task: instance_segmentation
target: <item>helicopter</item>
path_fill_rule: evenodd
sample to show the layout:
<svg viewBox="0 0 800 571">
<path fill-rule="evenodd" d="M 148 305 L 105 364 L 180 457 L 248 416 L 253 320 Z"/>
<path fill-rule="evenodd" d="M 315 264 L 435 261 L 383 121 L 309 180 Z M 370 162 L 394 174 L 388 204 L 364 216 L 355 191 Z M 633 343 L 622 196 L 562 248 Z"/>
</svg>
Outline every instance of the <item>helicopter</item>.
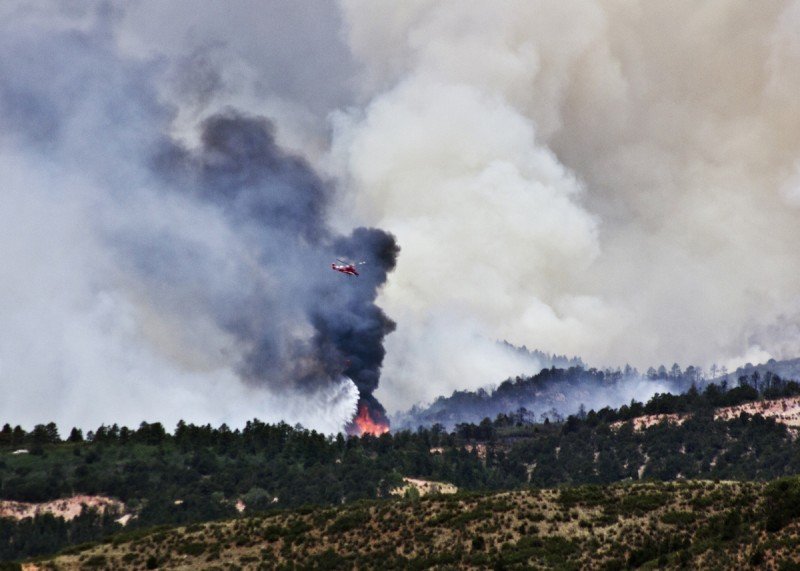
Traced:
<svg viewBox="0 0 800 571">
<path fill-rule="evenodd" d="M 336 258 L 339 264 L 333 263 L 331 265 L 331 269 L 350 276 L 356 276 L 356 277 L 360 275 L 356 268 L 358 266 L 362 265 L 366 263 L 365 261 L 357 262 L 349 262 L 340 258 Z"/>
</svg>

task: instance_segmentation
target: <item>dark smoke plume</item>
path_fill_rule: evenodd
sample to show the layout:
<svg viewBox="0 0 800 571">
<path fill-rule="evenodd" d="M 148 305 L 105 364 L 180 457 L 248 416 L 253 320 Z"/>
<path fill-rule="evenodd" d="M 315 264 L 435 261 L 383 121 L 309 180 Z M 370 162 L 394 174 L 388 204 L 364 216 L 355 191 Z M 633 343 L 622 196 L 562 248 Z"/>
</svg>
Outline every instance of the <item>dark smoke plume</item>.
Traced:
<svg viewBox="0 0 800 571">
<path fill-rule="evenodd" d="M 385 352 L 382 340 L 396 326 L 375 303 L 377 293 L 395 264 L 399 249 L 392 235 L 376 228 L 357 228 L 348 236 L 335 235 L 330 229 L 325 218 L 332 191 L 330 185 L 319 177 L 305 160 L 284 151 L 276 144 L 272 124 L 265 118 L 245 116 L 231 110 L 207 119 L 202 126 L 201 147 L 193 151 L 171 143 L 155 159 L 156 170 L 174 187 L 219 207 L 243 231 L 257 236 L 259 266 L 278 287 L 274 289 L 250 292 L 242 304 L 229 304 L 217 315 L 225 328 L 247 348 L 241 368 L 242 377 L 252 383 L 285 384 L 309 390 L 347 375 L 357 385 L 361 399 L 377 415 L 384 417 L 384 409 L 371 394 L 377 388 Z M 327 265 L 338 257 L 367 262 L 359 278 L 332 273 Z M 308 325 L 314 330 L 311 336 L 293 336 L 291 330 Z"/>
</svg>

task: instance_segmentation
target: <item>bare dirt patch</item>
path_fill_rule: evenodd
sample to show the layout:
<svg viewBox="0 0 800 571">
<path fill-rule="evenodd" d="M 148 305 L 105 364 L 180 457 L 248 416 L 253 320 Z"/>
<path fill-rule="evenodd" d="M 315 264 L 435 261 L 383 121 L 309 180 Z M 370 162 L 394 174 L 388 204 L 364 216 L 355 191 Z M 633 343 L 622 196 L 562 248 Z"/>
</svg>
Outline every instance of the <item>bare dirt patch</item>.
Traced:
<svg viewBox="0 0 800 571">
<path fill-rule="evenodd" d="M 56 517 L 61 517 L 69 521 L 80 515 L 84 507 L 97 509 L 101 514 L 109 510 L 119 513 L 126 511 L 123 503 L 108 497 L 102 496 L 77 495 L 71 497 L 40 503 L 21 502 L 6 500 L 0 500 L 0 517 L 12 518 L 18 520 L 34 517 L 41 514 L 49 513 Z"/>
</svg>

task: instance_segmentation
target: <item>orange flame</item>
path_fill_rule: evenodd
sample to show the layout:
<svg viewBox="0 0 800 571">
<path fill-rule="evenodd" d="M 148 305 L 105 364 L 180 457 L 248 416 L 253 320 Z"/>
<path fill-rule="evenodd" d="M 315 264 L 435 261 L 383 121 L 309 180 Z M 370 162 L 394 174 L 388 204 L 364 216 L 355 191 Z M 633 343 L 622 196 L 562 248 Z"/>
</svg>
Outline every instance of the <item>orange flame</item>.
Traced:
<svg viewBox="0 0 800 571">
<path fill-rule="evenodd" d="M 377 436 L 389 432 L 389 425 L 375 420 L 371 417 L 367 406 L 363 404 L 359 404 L 358 413 L 351 423 L 352 430 L 351 433 L 359 436 L 367 434 Z"/>
</svg>

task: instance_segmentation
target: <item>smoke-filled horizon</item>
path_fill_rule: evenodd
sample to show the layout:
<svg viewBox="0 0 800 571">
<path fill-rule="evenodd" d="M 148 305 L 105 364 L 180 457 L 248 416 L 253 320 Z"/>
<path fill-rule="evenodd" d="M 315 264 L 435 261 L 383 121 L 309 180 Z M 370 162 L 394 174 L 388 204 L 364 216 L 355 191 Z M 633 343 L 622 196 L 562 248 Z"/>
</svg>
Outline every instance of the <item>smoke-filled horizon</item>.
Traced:
<svg viewBox="0 0 800 571">
<path fill-rule="evenodd" d="M 138 0 L 128 3 L 10 0 L 0 7 L 0 383 L 0 417 L 21 425 L 47 421 L 92 428 L 101 422 L 178 421 L 241 424 L 250 417 L 301 423 L 330 433 L 351 419 L 359 396 L 397 411 L 459 389 L 474 389 L 537 367 L 496 341 L 580 357 L 590 365 L 728 364 L 796 357 L 800 326 L 797 207 L 800 203 L 800 2 L 696 4 L 687 0 L 661 5 L 643 2 L 379 2 L 356 0 L 302 2 Z M 328 264 L 338 255 L 368 260 L 360 279 L 332 273 Z"/>
</svg>

